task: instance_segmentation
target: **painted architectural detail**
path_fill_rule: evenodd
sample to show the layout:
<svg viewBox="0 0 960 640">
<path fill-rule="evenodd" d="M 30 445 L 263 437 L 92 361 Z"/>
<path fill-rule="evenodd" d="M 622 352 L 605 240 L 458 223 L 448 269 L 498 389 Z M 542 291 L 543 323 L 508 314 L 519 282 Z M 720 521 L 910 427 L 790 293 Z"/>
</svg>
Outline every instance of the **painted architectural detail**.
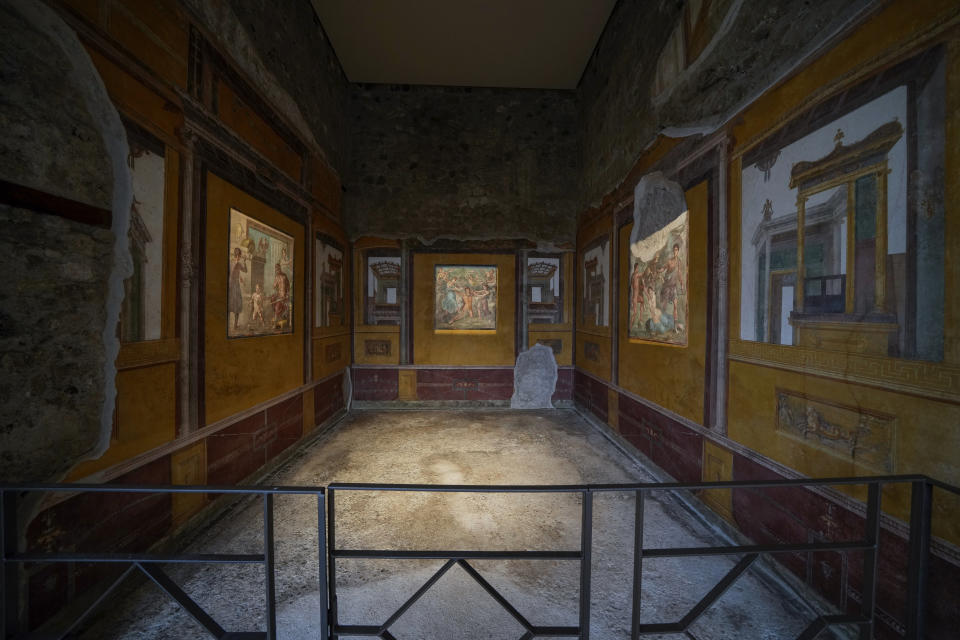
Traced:
<svg viewBox="0 0 960 640">
<path fill-rule="evenodd" d="M 683 346 L 687 345 L 688 246 L 689 226 L 687 222 L 688 213 L 684 213 L 654 233 L 631 245 L 629 289 L 629 337 Z"/>
<path fill-rule="evenodd" d="M 557 324 L 563 322 L 563 302 L 561 292 L 561 262 L 559 257 L 528 257 L 527 262 L 527 306 L 528 322 L 534 324 Z"/>
<path fill-rule="evenodd" d="M 563 341 L 560 339 L 538 339 L 536 344 L 541 344 L 551 348 L 555 355 L 560 355 L 563 350 Z"/>
<path fill-rule="evenodd" d="M 399 297 L 401 274 L 401 258 L 398 250 L 371 250 L 366 253 L 366 292 L 364 309 L 366 325 L 400 325 L 401 309 Z"/>
<path fill-rule="evenodd" d="M 227 314 L 227 334 L 230 338 L 293 333 L 294 305 L 293 289 L 294 259 L 294 242 L 292 237 L 235 209 L 231 209 L 228 269 Z"/>
<path fill-rule="evenodd" d="M 881 472 L 892 473 L 895 469 L 893 445 L 895 437 L 896 420 L 894 416 L 811 398 L 805 395 L 782 390 L 777 390 L 777 430 L 788 437 L 800 440 L 817 448 Z"/>
<path fill-rule="evenodd" d="M 315 245 L 315 327 L 334 327 L 343 326 L 345 322 L 345 315 L 343 255 L 343 247 L 333 239 L 323 234 L 317 234 Z"/>
<path fill-rule="evenodd" d="M 942 211 L 926 219 L 920 202 L 910 194 L 943 172 L 942 114 L 925 106 L 943 100 L 941 72 L 926 65 L 900 84 L 875 95 L 813 130 L 796 125 L 797 133 L 779 134 L 784 144 L 771 143 L 745 158 L 742 174 L 740 339 L 873 355 L 938 360 L 943 358 L 944 283 Z"/>
<path fill-rule="evenodd" d="M 364 340 L 364 346 L 366 355 L 371 356 L 387 356 L 391 355 L 391 340 Z"/>
<path fill-rule="evenodd" d="M 590 243 L 583 252 L 581 269 L 582 275 L 582 324 L 588 326 L 605 327 L 609 325 L 610 253 L 610 239 L 608 235 L 604 235 Z"/>
<path fill-rule="evenodd" d="M 165 171 L 164 144 L 151 140 L 152 144 L 140 140 L 148 134 L 132 131 L 129 137 L 130 149 L 128 160 L 132 180 L 133 194 L 128 235 L 130 252 L 133 265 L 133 273 L 124 283 L 124 300 L 121 315 L 121 338 L 125 343 L 161 339 L 161 301 L 162 297 Z"/>
<path fill-rule="evenodd" d="M 498 271 L 496 265 L 436 265 L 435 270 L 435 292 L 434 325 L 435 330 L 473 330 L 496 331 Z"/>
</svg>

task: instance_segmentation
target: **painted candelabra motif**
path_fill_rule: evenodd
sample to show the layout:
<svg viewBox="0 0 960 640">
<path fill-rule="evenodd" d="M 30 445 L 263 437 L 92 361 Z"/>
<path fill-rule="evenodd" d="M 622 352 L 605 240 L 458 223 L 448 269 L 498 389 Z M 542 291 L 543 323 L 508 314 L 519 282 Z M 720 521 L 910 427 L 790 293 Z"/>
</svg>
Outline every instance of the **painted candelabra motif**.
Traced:
<svg viewBox="0 0 960 640">
<path fill-rule="evenodd" d="M 653 341 L 683 346 L 687 345 L 688 279 L 688 213 L 684 212 L 665 226 L 631 246 L 629 286 L 629 338 Z"/>
<path fill-rule="evenodd" d="M 283 334 L 293 333 L 294 303 L 293 285 L 294 265 L 294 241 L 292 237 L 235 209 L 231 209 L 228 269 L 227 314 L 227 334 L 229 338 Z"/>
<path fill-rule="evenodd" d="M 498 273 L 496 265 L 436 265 L 435 270 L 435 295 L 434 328 L 439 331 L 485 330 L 496 331 Z"/>
</svg>

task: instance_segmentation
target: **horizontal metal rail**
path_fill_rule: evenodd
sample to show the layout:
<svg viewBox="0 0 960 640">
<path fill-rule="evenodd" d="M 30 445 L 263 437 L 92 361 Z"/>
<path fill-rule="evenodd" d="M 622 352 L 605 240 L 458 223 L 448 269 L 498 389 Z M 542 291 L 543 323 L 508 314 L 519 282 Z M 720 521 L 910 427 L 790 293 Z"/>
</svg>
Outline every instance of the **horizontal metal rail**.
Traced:
<svg viewBox="0 0 960 640">
<path fill-rule="evenodd" d="M 318 586 L 321 605 L 319 635 L 323 639 L 349 635 L 395 638 L 388 629 L 451 568 L 459 567 L 480 586 L 523 628 L 522 640 L 541 636 L 590 637 L 590 615 L 593 496 L 600 493 L 631 492 L 636 497 L 631 639 L 653 633 L 684 633 L 761 557 L 786 553 L 857 552 L 864 558 L 859 613 L 820 615 L 797 638 L 809 640 L 836 624 L 859 627 L 860 638 L 871 638 L 876 618 L 876 597 L 882 487 L 904 483 L 912 486 L 907 569 L 907 639 L 924 638 L 928 557 L 930 552 L 932 501 L 935 488 L 960 496 L 960 488 L 919 474 L 864 477 L 805 478 L 769 480 L 571 485 L 454 485 L 339 483 L 323 486 L 239 486 L 59 484 L 17 484 L 0 486 L 0 554 L 3 588 L 0 639 L 30 638 L 20 620 L 22 566 L 27 563 L 99 563 L 127 567 L 121 576 L 55 637 L 65 637 L 109 598 L 125 577 L 138 572 L 155 583 L 216 638 L 276 638 L 274 502 L 277 495 L 311 495 L 317 498 L 319 575 Z M 19 550 L 18 506 L 28 493 L 81 494 L 85 493 L 216 494 L 259 497 L 262 501 L 263 553 L 181 553 L 56 551 L 44 552 Z M 336 547 L 335 494 L 340 491 L 514 494 L 563 494 L 581 496 L 580 549 L 545 550 L 343 549 Z M 656 491 L 750 490 L 864 485 L 867 489 L 863 534 L 854 540 L 678 547 L 646 547 L 643 542 L 645 496 Z M 478 572 L 471 560 L 553 560 L 578 561 L 580 572 L 578 625 L 534 626 Z M 336 564 L 359 559 L 431 559 L 445 562 L 394 614 L 378 624 L 340 624 L 337 617 Z M 265 568 L 266 631 L 227 632 L 162 570 L 163 564 L 206 564 L 262 564 Z M 739 556 L 724 577 L 680 620 L 641 623 L 643 563 L 647 558 Z"/>
<path fill-rule="evenodd" d="M 2 601 L 0 605 L 0 639 L 66 638 L 80 626 L 117 588 L 130 575 L 139 573 L 149 579 L 185 610 L 210 636 L 223 640 L 261 639 L 274 640 L 277 632 L 275 583 L 274 498 L 278 495 L 308 495 L 316 497 L 321 524 L 325 508 L 325 487 L 157 485 L 51 484 L 15 484 L 0 486 L 0 559 L 2 566 Z M 262 502 L 263 548 L 262 553 L 183 553 L 56 551 L 20 551 L 19 546 L 20 527 L 18 521 L 19 503 L 29 493 L 104 494 L 215 494 L 258 497 Z M 20 568 L 27 563 L 73 564 L 77 563 L 126 565 L 126 569 L 103 592 L 71 619 L 52 631 L 44 630 L 42 634 L 32 633 L 25 629 L 20 617 L 22 578 Z M 264 601 L 267 627 L 265 631 L 229 632 L 220 625 L 162 569 L 164 564 L 260 564 L 264 566 Z M 323 566 L 325 544 L 323 527 L 321 525 L 318 556 Z M 326 606 L 321 613 L 322 638 L 327 638 Z M 320 588 L 325 601 L 325 575 L 321 575 Z"/>
</svg>

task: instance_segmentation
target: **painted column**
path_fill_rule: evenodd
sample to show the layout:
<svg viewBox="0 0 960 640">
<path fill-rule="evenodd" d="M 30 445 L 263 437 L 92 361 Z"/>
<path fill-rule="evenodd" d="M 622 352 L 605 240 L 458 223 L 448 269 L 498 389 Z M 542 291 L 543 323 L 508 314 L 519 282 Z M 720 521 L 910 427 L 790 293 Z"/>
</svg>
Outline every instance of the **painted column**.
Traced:
<svg viewBox="0 0 960 640">
<path fill-rule="evenodd" d="M 794 310 L 798 312 L 802 313 L 804 309 L 804 276 L 805 272 L 804 265 L 805 225 L 805 207 L 806 197 L 798 196 L 797 205 L 797 259 L 796 270 L 795 299 Z"/>
<path fill-rule="evenodd" d="M 855 269 L 856 237 L 855 220 L 855 182 L 851 180 L 847 184 L 847 206 L 846 217 L 847 223 L 846 256 L 845 313 L 850 314 L 854 313 Z"/>
<path fill-rule="evenodd" d="M 883 313 L 885 309 L 886 277 L 887 235 L 887 184 L 889 171 L 885 162 L 883 166 L 877 174 L 877 202 L 875 248 L 875 295 L 874 312 Z"/>
</svg>

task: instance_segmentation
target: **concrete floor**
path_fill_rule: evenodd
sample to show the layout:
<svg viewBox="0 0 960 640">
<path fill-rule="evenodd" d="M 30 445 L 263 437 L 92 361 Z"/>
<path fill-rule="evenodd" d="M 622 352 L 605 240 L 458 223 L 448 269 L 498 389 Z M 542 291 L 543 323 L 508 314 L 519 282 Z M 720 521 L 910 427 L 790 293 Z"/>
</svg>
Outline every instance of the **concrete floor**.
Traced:
<svg viewBox="0 0 960 640">
<path fill-rule="evenodd" d="M 276 485 L 326 485 L 331 482 L 467 484 L 576 484 L 651 481 L 653 476 L 572 411 L 461 410 L 457 411 L 355 411 L 338 426 L 296 455 L 267 482 Z M 336 499 L 338 548 L 461 549 L 579 549 L 580 496 L 537 494 L 525 495 L 339 492 Z M 596 495 L 594 506 L 591 638 L 602 640 L 629 637 L 635 499 L 628 493 Z M 814 616 L 813 607 L 768 573 L 751 567 L 689 630 L 696 640 L 795 638 Z M 316 501 L 311 497 L 278 497 L 275 517 L 278 571 L 277 597 L 280 639 L 318 638 Z M 522 628 L 459 567 L 454 567 L 389 629 L 398 640 L 520 638 Z M 533 561 L 476 561 L 475 568 L 535 625 L 577 625 L 578 562 L 537 560 Z M 443 564 L 439 561 L 383 560 L 339 560 L 337 590 L 342 624 L 380 624 Z M 168 567 L 169 573 L 229 631 L 263 629 L 262 567 L 209 565 L 200 568 Z M 642 621 L 646 622 L 678 621 L 733 565 L 737 557 L 644 560 Z M 90 639 L 203 638 L 204 631 L 150 583 L 130 593 L 111 615 L 98 618 L 82 635 Z M 725 544 L 727 540 L 674 496 L 657 492 L 645 501 L 645 546 L 689 546 Z M 259 553 L 262 537 L 260 503 L 243 503 L 230 510 L 217 526 L 199 535 L 190 551 Z M 663 634 L 662 640 L 690 637 Z"/>
</svg>

